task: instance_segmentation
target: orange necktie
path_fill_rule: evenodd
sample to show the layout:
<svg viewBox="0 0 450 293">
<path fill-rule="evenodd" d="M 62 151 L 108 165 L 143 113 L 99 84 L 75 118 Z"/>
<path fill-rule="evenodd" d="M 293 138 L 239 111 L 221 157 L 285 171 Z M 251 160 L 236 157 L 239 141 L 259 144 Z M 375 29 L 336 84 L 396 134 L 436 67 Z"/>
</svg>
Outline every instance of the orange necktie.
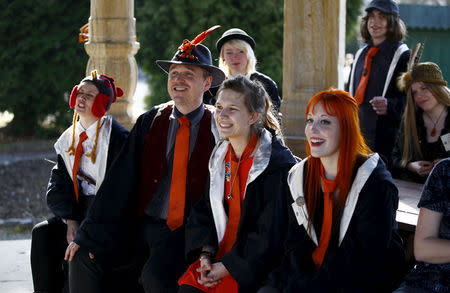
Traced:
<svg viewBox="0 0 450 293">
<path fill-rule="evenodd" d="M 183 224 L 186 192 L 186 181 L 189 152 L 190 122 L 186 115 L 177 119 L 180 124 L 176 134 L 172 172 L 170 192 L 169 205 L 167 221 L 167 225 L 172 231 L 178 228 Z"/>
<path fill-rule="evenodd" d="M 376 55 L 380 48 L 376 47 L 371 47 L 367 53 L 365 59 L 365 61 L 362 75 L 357 89 L 355 94 L 355 98 L 358 104 L 359 105 L 363 103 L 366 89 L 367 87 L 368 81 L 370 77 L 372 62 L 373 57 Z"/>
<path fill-rule="evenodd" d="M 76 148 L 75 153 L 74 163 L 72 171 L 73 187 L 74 185 L 75 197 L 78 202 L 79 194 L 79 188 L 77 180 L 77 176 L 79 168 L 79 164 L 82 156 L 84 152 L 83 145 L 82 146 L 83 143 L 88 137 L 85 131 L 84 131 L 80 133 L 79 137 L 79 141 Z"/>
<path fill-rule="evenodd" d="M 312 255 L 313 260 L 317 269 L 321 266 L 330 241 L 332 229 L 333 211 L 333 193 L 335 189 L 336 185 L 336 180 L 327 180 L 324 176 L 322 177 L 324 200 L 323 217 L 321 233 L 318 247 L 314 251 Z"/>
</svg>

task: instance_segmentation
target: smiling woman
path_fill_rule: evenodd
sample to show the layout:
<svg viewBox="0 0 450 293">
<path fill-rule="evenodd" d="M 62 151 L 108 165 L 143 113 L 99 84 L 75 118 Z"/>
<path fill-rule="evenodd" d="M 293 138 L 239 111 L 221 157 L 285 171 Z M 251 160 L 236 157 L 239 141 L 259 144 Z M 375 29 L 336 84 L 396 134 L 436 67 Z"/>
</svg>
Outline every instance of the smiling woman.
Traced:
<svg viewBox="0 0 450 293">
<path fill-rule="evenodd" d="M 256 70 L 257 60 L 254 51 L 256 44 L 255 40 L 243 30 L 238 28 L 231 28 L 223 33 L 223 34 L 216 44 L 219 55 L 219 66 L 225 73 L 227 78 L 231 78 L 240 74 L 245 75 L 254 81 L 259 81 L 264 87 L 271 100 L 271 102 L 277 114 L 280 109 L 281 105 L 281 98 L 279 94 L 277 84 L 269 77 L 261 73 Z M 211 97 L 208 95 L 204 98 L 207 100 L 214 100 L 218 97 Z M 212 89 L 210 94 L 214 96 L 216 90 Z"/>
<path fill-rule="evenodd" d="M 322 159 L 322 161 L 327 160 L 337 161 L 339 155 L 339 151 L 338 149 L 340 141 L 340 124 L 338 119 L 336 116 L 330 115 L 326 111 L 322 102 L 320 102 L 308 113 L 306 121 L 305 134 L 310 147 L 311 155 Z M 333 173 L 333 177 L 337 176 Z"/>
<path fill-rule="evenodd" d="M 57 156 L 57 162 L 52 170 L 46 194 L 48 207 L 55 216 L 38 224 L 32 229 L 31 264 L 35 292 L 60 292 L 66 284 L 63 269 L 63 256 L 66 251 L 66 260 L 72 260 L 73 256 L 79 247 L 75 240 L 79 226 L 83 221 L 103 180 L 113 161 L 117 156 L 128 134 L 126 130 L 109 115 L 105 115 L 111 106 L 123 93 L 121 89 L 115 87 L 114 79 L 93 71 L 91 75 L 86 77 L 78 84 L 73 87 L 69 101 L 69 107 L 74 109 L 73 124 L 61 134 L 54 146 Z M 78 270 L 71 268 L 71 273 Z"/>
<path fill-rule="evenodd" d="M 202 199 L 193 209 L 188 220 L 186 231 L 186 249 L 191 257 L 199 257 L 179 280 L 180 288 L 179 292 L 255 292 L 281 257 L 282 246 L 286 231 L 287 170 L 296 162 L 293 155 L 282 143 L 278 122 L 270 111 L 270 101 L 262 85 L 241 74 L 224 81 L 218 92 L 218 99 L 216 106 L 215 118 L 221 138 L 210 157 L 209 165 L 210 179 L 209 190 Z"/>
<path fill-rule="evenodd" d="M 259 293 L 278 292 L 386 292 L 392 289 L 399 283 L 404 262 L 401 242 L 396 232 L 395 214 L 398 201 L 397 189 L 378 154 L 373 154 L 365 143 L 359 128 L 358 107 L 356 100 L 345 91 L 330 90 L 316 94 L 308 103 L 306 109 L 306 149 L 309 156 L 291 169 L 288 176 L 290 192 L 289 224 L 285 250 L 286 256 L 282 265 L 272 273 L 267 286 L 261 289 Z"/>
</svg>

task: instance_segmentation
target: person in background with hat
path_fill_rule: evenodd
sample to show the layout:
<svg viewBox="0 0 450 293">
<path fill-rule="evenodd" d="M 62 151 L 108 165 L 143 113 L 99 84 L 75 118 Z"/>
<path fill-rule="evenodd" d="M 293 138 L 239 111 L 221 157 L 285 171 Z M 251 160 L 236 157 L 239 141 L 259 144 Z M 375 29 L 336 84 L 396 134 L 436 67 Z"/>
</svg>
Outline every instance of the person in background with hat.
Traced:
<svg viewBox="0 0 450 293">
<path fill-rule="evenodd" d="M 263 85 L 271 100 L 275 113 L 280 112 L 281 102 L 281 98 L 276 83 L 268 76 L 256 71 L 257 60 L 255 56 L 254 49 L 256 44 L 253 38 L 247 34 L 244 30 L 237 28 L 233 28 L 224 32 L 220 39 L 217 41 L 216 46 L 219 53 L 219 66 L 225 73 L 227 78 L 229 78 L 240 74 L 245 75 L 252 80 L 259 81 Z M 215 91 L 211 91 L 215 95 Z"/>
<path fill-rule="evenodd" d="M 256 292 L 269 273 L 281 261 L 283 243 L 286 235 L 287 217 L 287 196 L 288 192 L 287 177 L 288 170 L 295 164 L 296 160 L 290 150 L 284 146 L 278 120 L 270 110 L 270 100 L 262 85 L 241 74 L 224 81 L 219 90 L 216 105 L 215 119 L 221 138 L 211 156 L 209 166 L 210 182 L 208 190 L 193 210 L 186 226 L 186 252 L 196 260 L 178 282 L 181 286 L 179 292 L 224 292 L 228 293 L 247 292 Z"/>
<path fill-rule="evenodd" d="M 79 228 L 73 247 L 69 247 L 67 255 L 70 261 L 70 293 L 103 292 L 104 288 L 102 273 L 105 268 L 92 261 L 84 254 L 78 255 L 77 249 L 92 252 L 95 256 L 99 255 L 109 260 L 118 259 L 122 256 L 130 259 L 136 251 L 136 237 L 141 237 L 148 253 L 141 274 L 141 282 L 146 293 L 178 291 L 177 281 L 186 268 L 184 253 L 185 233 L 184 225 L 193 204 L 199 199 L 207 183 L 208 175 L 208 160 L 218 135 L 213 119 L 213 107 L 203 105 L 203 94 L 212 86 L 219 86 L 225 78 L 225 74 L 217 67 L 213 66 L 210 50 L 200 43 L 219 26 L 215 26 L 199 35 L 192 41 L 184 40 L 171 60 L 159 60 L 155 63 L 168 74 L 167 89 L 171 101 L 154 107 L 139 117 L 114 165 L 108 174 L 86 220 Z M 96 226 L 103 227 L 99 232 Z"/>
<path fill-rule="evenodd" d="M 57 155 L 57 163 L 52 170 L 47 192 L 47 202 L 50 209 L 56 216 L 36 225 L 32 231 L 31 258 L 31 267 L 35 292 L 56 292 L 61 293 L 63 288 L 66 284 L 63 269 L 64 253 L 69 243 L 73 241 L 79 225 L 83 220 L 104 178 L 106 172 L 119 152 L 128 134 L 127 130 L 106 113 L 117 97 L 122 96 L 123 92 L 120 88 L 116 88 L 112 78 L 93 71 L 91 75 L 83 79 L 79 84 L 75 85 L 71 93 L 69 102 L 70 108 L 74 109 L 73 125 L 63 132 L 55 144 L 55 148 Z"/>
<path fill-rule="evenodd" d="M 432 170 L 424 186 L 418 206 L 420 208 L 418 221 L 414 237 L 414 255 L 417 262 L 411 272 L 406 277 L 400 288 L 393 293 L 446 293 L 450 292 L 450 158 L 446 158 L 438 162 Z"/>
<path fill-rule="evenodd" d="M 405 91 L 407 96 L 407 101 L 405 110 L 402 119 L 402 123 L 392 155 L 393 175 L 398 176 L 403 179 L 407 179 L 422 183 L 424 182 L 434 166 L 440 160 L 450 156 L 450 117 L 449 113 L 450 105 L 450 92 L 444 79 L 441 71 L 437 64 L 429 62 L 415 64 L 411 71 L 405 73 L 399 78 L 398 83 L 400 90 Z"/>
<path fill-rule="evenodd" d="M 359 114 L 362 132 L 367 143 L 371 149 L 378 152 L 387 162 L 392 151 L 406 100 L 405 95 L 396 88 L 396 80 L 401 73 L 406 71 L 410 52 L 407 46 L 401 42 L 406 36 L 406 28 L 399 16 L 399 6 L 394 0 L 372 0 L 365 9 L 367 13 L 362 19 L 360 31 L 362 38 L 366 45 L 355 54 L 355 61 L 349 77 L 348 90 L 355 98 L 359 106 Z"/>
<path fill-rule="evenodd" d="M 319 93 L 310 99 L 306 107 L 306 124 L 305 129 L 307 158 L 298 163 L 289 171 L 288 182 L 290 190 L 289 220 L 283 265 L 271 274 L 267 286 L 262 288 L 258 293 L 289 292 L 341 292 L 388 293 L 398 286 L 403 276 L 405 262 L 401 239 L 396 230 L 397 223 L 395 219 L 398 202 L 398 191 L 383 161 L 377 153 L 372 153 L 366 144 L 359 129 L 358 106 L 355 100 L 348 92 L 337 90 L 328 90 Z"/>
</svg>

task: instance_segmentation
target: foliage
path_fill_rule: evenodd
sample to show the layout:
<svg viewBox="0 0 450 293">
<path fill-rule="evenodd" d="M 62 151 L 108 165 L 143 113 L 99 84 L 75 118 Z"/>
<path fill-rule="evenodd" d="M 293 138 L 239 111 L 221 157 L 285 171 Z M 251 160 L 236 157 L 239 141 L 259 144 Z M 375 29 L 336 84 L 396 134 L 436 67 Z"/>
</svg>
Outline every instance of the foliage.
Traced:
<svg viewBox="0 0 450 293">
<path fill-rule="evenodd" d="M 363 0 L 346 0 L 346 52 L 350 52 L 354 53 L 358 49 L 359 27 L 359 20 L 358 18 L 361 12 L 361 7 L 363 3 Z"/>
<path fill-rule="evenodd" d="M 0 2 L 0 64 L 3 69 L 0 74 L 0 112 L 7 111 L 14 113 L 14 119 L 7 127 L 18 136 L 41 134 L 44 121 L 58 133 L 70 123 L 70 113 L 67 106 L 67 96 L 72 86 L 84 76 L 87 56 L 82 45 L 76 42 L 79 27 L 88 21 L 90 0 L 53 0 L 39 1 L 9 0 Z M 200 32 L 216 24 L 222 24 L 222 28 L 214 33 L 204 42 L 211 50 L 216 65 L 218 53 L 215 48 L 215 42 L 224 31 L 232 27 L 239 27 L 250 33 L 255 39 L 257 44 L 255 52 L 258 59 L 258 70 L 272 77 L 281 89 L 282 79 L 283 25 L 283 0 L 262 0 L 258 1 L 242 0 L 204 1 L 184 0 L 135 0 L 135 7 L 137 22 L 137 33 L 141 47 L 137 56 L 138 61 L 148 75 L 152 94 L 148 105 L 156 104 L 168 99 L 166 88 L 166 76 L 153 62 L 158 59 L 170 59 L 183 39 L 192 39 Z M 350 35 L 359 13 L 362 0 L 347 0 L 347 29 Z M 353 31 L 358 32 L 357 26 Z"/>
<path fill-rule="evenodd" d="M 149 76 L 149 82 L 151 90 L 151 95 L 145 99 L 148 107 L 168 100 L 166 88 L 166 76 L 156 65 L 154 61 L 160 59 L 171 59 L 183 39 L 192 39 L 200 32 L 216 24 L 221 24 L 222 28 L 211 35 L 204 42 L 212 51 L 214 62 L 217 66 L 218 53 L 214 44 L 224 31 L 233 27 L 239 27 L 248 32 L 255 40 L 257 44 L 255 50 L 258 61 L 258 70 L 268 75 L 278 83 L 281 92 L 282 76 L 283 27 L 283 0 L 270 0 L 248 1 L 230 0 L 218 1 L 206 0 L 202 1 L 188 0 L 154 0 L 150 1 L 136 0 L 137 35 L 141 44 L 141 48 L 137 56 L 138 62 Z M 347 0 L 347 41 L 354 44 L 358 30 L 357 24 L 363 0 Z"/>
<path fill-rule="evenodd" d="M 270 76 L 281 88 L 282 76 L 283 24 L 283 0 L 240 1 L 236 0 L 211 1 L 179 0 L 154 0 L 150 1 L 136 0 L 137 33 L 141 47 L 137 57 L 139 63 L 150 77 L 149 81 L 151 90 L 151 97 L 146 101 L 149 106 L 165 101 L 169 98 L 166 89 L 166 76 L 153 62 L 158 59 L 171 59 L 184 38 L 191 40 L 199 33 L 216 24 L 221 24 L 222 28 L 212 33 L 203 43 L 210 48 L 213 56 L 213 62 L 217 65 L 218 52 L 215 47 L 215 43 L 224 31 L 233 27 L 238 27 L 248 32 L 256 41 L 255 53 L 258 60 L 258 70 Z"/>
<path fill-rule="evenodd" d="M 60 1 L 56 0 L 36 1 L 11 0 L 0 3 L 0 65 L 2 69 L 0 76 L 0 111 L 8 111 L 14 113 L 14 119 L 8 127 L 17 136 L 35 135 L 39 133 L 45 120 L 50 128 L 66 127 L 70 122 L 70 116 L 67 105 L 67 96 L 74 84 L 78 82 L 84 75 L 87 59 L 83 46 L 77 43 L 78 30 L 89 18 L 89 0 L 70 0 Z"/>
</svg>

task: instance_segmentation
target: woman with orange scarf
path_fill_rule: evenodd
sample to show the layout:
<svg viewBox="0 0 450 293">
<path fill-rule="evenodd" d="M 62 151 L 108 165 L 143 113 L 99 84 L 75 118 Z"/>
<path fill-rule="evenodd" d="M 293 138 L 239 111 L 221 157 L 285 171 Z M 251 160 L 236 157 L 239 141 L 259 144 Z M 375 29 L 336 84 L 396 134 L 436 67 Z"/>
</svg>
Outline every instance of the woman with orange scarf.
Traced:
<svg viewBox="0 0 450 293">
<path fill-rule="evenodd" d="M 216 146 L 211 156 L 209 164 L 210 178 L 209 190 L 201 201 L 195 206 L 188 220 L 186 231 L 186 241 L 188 257 L 198 258 L 179 280 L 180 288 L 179 292 L 254 292 L 259 287 L 273 268 L 281 258 L 282 246 L 286 231 L 287 217 L 287 172 L 296 162 L 294 156 L 283 144 L 280 138 L 278 121 L 271 112 L 271 103 L 262 85 L 252 81 L 241 75 L 224 81 L 219 91 L 216 106 L 215 120 L 222 139 Z"/>
<path fill-rule="evenodd" d="M 293 167 L 289 172 L 288 181 L 291 193 L 291 207 L 289 211 L 289 225 L 286 243 L 286 256 L 282 266 L 271 274 L 267 287 L 262 288 L 259 292 L 391 292 L 399 282 L 403 272 L 404 255 L 396 230 L 395 216 L 398 203 L 398 192 L 384 163 L 376 153 L 372 153 L 365 143 L 359 128 L 358 107 L 355 99 L 346 92 L 337 90 L 329 90 L 318 93 L 308 103 L 306 109 L 306 148 L 308 157 Z"/>
</svg>

